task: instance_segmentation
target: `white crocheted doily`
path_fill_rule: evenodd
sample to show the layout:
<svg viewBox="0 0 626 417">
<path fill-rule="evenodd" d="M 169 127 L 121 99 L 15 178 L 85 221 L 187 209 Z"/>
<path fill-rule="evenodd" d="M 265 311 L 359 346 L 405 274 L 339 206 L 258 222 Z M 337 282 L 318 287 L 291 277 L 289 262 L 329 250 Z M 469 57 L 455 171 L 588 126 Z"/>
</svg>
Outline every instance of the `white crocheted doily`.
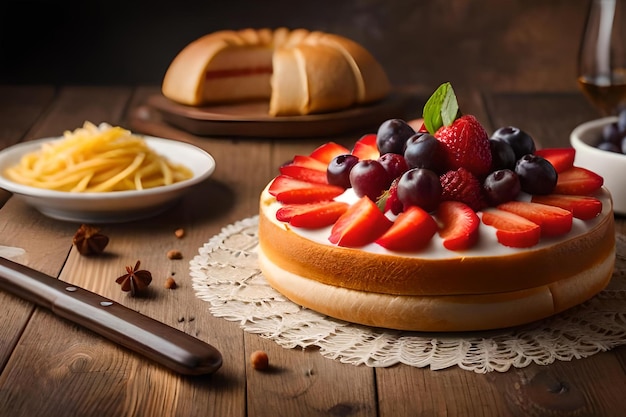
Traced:
<svg viewBox="0 0 626 417">
<path fill-rule="evenodd" d="M 610 285 L 593 299 L 566 312 L 530 325 L 497 331 L 447 334 L 394 331 L 352 324 L 331 318 L 294 304 L 268 285 L 257 266 L 256 257 L 258 217 L 254 216 L 228 226 L 199 249 L 199 254 L 190 261 L 190 271 L 196 295 L 210 304 L 209 309 L 214 316 L 238 322 L 244 330 L 272 340 L 286 348 L 317 346 L 324 357 L 355 365 L 363 364 L 374 367 L 386 367 L 399 363 L 436 370 L 454 366 L 480 373 L 495 371 L 506 371 L 511 367 L 524 367 L 532 363 L 546 365 L 558 360 L 566 361 L 585 357 L 626 344 L 626 237 L 618 235 L 616 268 Z"/>
</svg>

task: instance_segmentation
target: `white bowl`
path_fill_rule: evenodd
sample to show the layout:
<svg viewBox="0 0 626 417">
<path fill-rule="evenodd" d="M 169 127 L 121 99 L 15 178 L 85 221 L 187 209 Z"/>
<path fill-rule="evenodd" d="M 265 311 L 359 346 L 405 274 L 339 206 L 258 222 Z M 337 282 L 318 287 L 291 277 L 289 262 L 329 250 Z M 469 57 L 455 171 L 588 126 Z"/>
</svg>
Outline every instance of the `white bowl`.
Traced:
<svg viewBox="0 0 626 417">
<path fill-rule="evenodd" d="M 176 203 L 191 186 L 208 178 L 215 170 L 215 162 L 212 156 L 198 147 L 182 142 L 160 138 L 144 136 L 147 145 L 159 154 L 165 156 L 172 162 L 186 165 L 193 173 L 192 178 L 169 185 L 156 187 L 143 190 L 87 193 L 68 192 L 49 190 L 18 184 L 5 177 L 3 173 L 6 168 L 17 163 L 23 155 L 38 150 L 44 142 L 63 139 L 61 138 L 47 138 L 21 143 L 0 151 L 0 187 L 14 194 L 14 198 L 21 199 L 47 216 L 61 220 L 85 223 L 114 223 L 135 220 L 153 216 L 162 212 Z"/>
<path fill-rule="evenodd" d="M 603 127 L 616 121 L 618 117 L 606 117 L 584 123 L 576 127 L 572 132 L 570 136 L 570 142 L 572 146 L 576 151 L 575 158 L 575 165 L 592 170 L 604 178 L 604 186 L 608 189 L 612 196 L 614 207 L 614 212 L 622 215 L 626 215 L 626 155 L 620 154 L 599 149 L 593 146 L 599 141 Z"/>
</svg>

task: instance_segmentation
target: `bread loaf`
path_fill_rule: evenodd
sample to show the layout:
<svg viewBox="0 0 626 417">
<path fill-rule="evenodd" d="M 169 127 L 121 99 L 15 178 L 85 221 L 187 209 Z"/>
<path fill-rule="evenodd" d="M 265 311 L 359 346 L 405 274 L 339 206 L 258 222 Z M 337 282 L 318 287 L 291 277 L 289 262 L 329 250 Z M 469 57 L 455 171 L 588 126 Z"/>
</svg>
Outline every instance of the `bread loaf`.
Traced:
<svg viewBox="0 0 626 417">
<path fill-rule="evenodd" d="M 289 30 L 284 27 L 275 30 L 265 29 L 223 30 L 206 35 L 188 44 L 172 61 L 165 75 L 162 85 L 162 94 L 173 101 L 190 106 L 201 106 L 210 104 L 259 100 L 269 100 L 269 114 L 273 116 L 302 115 L 340 110 L 377 101 L 385 98 L 390 93 L 390 84 L 382 67 L 368 51 L 356 42 L 341 36 L 303 29 Z"/>
</svg>

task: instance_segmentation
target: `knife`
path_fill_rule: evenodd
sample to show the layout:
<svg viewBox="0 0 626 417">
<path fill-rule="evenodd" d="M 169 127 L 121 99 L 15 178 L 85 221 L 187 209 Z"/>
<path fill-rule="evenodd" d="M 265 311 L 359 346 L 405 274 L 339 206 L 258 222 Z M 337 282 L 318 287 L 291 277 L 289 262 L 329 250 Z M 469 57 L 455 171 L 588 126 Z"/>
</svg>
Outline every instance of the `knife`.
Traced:
<svg viewBox="0 0 626 417">
<path fill-rule="evenodd" d="M 190 335 L 99 295 L 4 258 L 0 257 L 0 288 L 19 297 L 51 310 L 54 314 L 87 328 L 108 339 L 148 358 L 178 373 L 186 375 L 199 375 L 213 373 L 222 366 L 222 355 L 216 348 Z"/>
</svg>

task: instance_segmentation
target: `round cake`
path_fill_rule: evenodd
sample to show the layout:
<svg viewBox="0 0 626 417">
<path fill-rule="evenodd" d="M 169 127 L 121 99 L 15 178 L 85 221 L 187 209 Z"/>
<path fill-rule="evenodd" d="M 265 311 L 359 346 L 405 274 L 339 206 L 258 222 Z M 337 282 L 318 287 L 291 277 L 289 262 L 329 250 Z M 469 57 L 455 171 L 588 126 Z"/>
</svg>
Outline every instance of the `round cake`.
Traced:
<svg viewBox="0 0 626 417">
<path fill-rule="evenodd" d="M 259 224 L 259 264 L 270 285 L 297 304 L 348 322 L 393 329 L 421 331 L 466 331 L 494 329 L 525 324 L 554 315 L 590 299 L 607 285 L 613 273 L 615 254 L 614 222 L 611 198 L 599 175 L 573 165 L 574 152 L 572 148 L 536 150 L 527 133 L 511 126 L 496 130 L 490 138 L 473 116 L 461 116 L 446 126 L 430 126 L 434 134 L 429 134 L 426 127 L 412 133 L 409 125 L 396 118 L 391 125 L 385 122 L 376 134 L 366 135 L 355 143 L 353 150 L 329 141 L 308 155 L 297 155 L 261 193 Z M 386 156 L 390 138 L 404 130 L 408 132 L 401 141 L 402 158 Z M 511 167 L 498 167 L 506 158 L 495 141 L 506 142 L 517 154 Z M 421 168 L 415 153 L 427 161 L 439 160 L 439 167 Z M 378 192 L 367 189 L 385 172 L 389 174 Z M 434 154 L 424 137 L 434 137 L 441 153 Z M 434 171 L 441 187 L 434 192 L 428 171 Z M 422 201 L 407 192 L 417 182 Z M 480 142 L 487 142 L 487 151 L 480 155 Z M 415 152 L 414 144 L 419 143 L 421 152 Z"/>
<path fill-rule="evenodd" d="M 223 30 L 206 35 L 188 44 L 172 61 L 164 77 L 162 88 L 163 95 L 173 101 L 190 106 L 200 106 L 209 104 L 261 100 L 269 100 L 269 115 L 274 116 L 302 115 L 340 110 L 381 100 L 389 94 L 390 86 L 386 73 L 376 59 L 361 45 L 342 36 L 303 29 L 279 28 L 275 30 L 263 29 Z"/>
</svg>

